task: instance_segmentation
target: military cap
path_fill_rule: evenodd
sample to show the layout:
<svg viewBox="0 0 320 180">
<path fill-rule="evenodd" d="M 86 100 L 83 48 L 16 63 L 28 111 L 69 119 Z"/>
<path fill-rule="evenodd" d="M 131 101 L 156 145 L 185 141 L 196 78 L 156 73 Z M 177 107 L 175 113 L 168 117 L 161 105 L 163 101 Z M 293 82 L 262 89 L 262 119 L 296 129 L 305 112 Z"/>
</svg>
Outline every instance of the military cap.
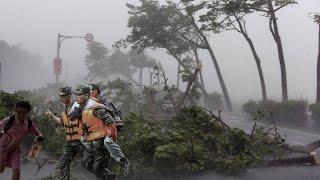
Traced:
<svg viewBox="0 0 320 180">
<path fill-rule="evenodd" d="M 71 95 L 71 87 L 67 86 L 59 88 L 59 95 L 62 96 L 67 95 Z"/>
<path fill-rule="evenodd" d="M 86 86 L 82 85 L 79 85 L 79 87 L 78 85 L 73 93 L 77 95 L 88 94 L 90 93 L 90 88 Z"/>
</svg>

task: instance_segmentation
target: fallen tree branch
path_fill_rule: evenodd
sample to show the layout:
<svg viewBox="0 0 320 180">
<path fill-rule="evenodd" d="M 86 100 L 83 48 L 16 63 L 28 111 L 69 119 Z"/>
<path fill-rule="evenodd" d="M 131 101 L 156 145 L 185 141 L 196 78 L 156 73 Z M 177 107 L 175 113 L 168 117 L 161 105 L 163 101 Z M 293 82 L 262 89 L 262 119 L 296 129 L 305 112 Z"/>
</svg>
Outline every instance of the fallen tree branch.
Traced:
<svg viewBox="0 0 320 180">
<path fill-rule="evenodd" d="M 186 99 L 189 95 L 191 90 L 192 85 L 197 78 L 197 74 L 199 73 L 200 69 L 200 67 L 197 67 L 191 77 L 189 82 L 188 83 L 186 90 L 183 95 L 180 101 L 177 105 L 176 109 L 179 109 L 184 103 Z"/>
<path fill-rule="evenodd" d="M 252 140 L 256 127 L 257 123 L 255 122 L 250 135 L 250 139 Z"/>
<path fill-rule="evenodd" d="M 221 111 L 219 111 L 219 115 L 218 116 L 213 113 L 212 111 L 207 109 L 203 107 L 203 111 L 204 110 L 213 118 L 220 122 L 225 128 L 230 129 L 231 129 L 230 126 L 229 126 L 222 120 L 221 115 Z"/>
</svg>

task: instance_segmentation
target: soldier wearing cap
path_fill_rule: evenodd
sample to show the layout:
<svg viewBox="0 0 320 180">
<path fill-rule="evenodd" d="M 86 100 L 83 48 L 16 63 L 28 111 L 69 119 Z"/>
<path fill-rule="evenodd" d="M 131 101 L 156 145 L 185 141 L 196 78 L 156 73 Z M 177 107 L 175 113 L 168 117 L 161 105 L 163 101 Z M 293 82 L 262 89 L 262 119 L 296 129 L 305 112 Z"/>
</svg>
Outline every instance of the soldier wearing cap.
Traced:
<svg viewBox="0 0 320 180">
<path fill-rule="evenodd" d="M 60 180 L 70 180 L 70 164 L 77 154 L 82 153 L 83 149 L 84 149 L 82 144 L 80 140 L 82 133 L 82 131 L 79 127 L 79 118 L 73 117 L 74 109 L 77 109 L 79 105 L 75 102 L 72 102 L 71 95 L 71 87 L 61 87 L 59 93 L 60 100 L 65 106 L 64 110 L 61 114 L 61 118 L 56 116 L 49 110 L 46 111 L 47 116 L 55 120 L 56 122 L 64 127 L 66 135 L 66 141 L 63 147 L 62 156 L 61 154 L 59 167 L 60 173 Z"/>
<path fill-rule="evenodd" d="M 80 105 L 81 113 L 81 118 L 83 133 L 83 141 L 85 145 L 86 149 L 86 154 L 87 160 L 84 156 L 83 162 L 86 167 L 90 166 L 90 159 L 94 159 L 93 165 L 94 171 L 98 179 L 102 179 L 106 174 L 105 172 L 106 158 L 105 154 L 108 153 L 104 145 L 104 141 L 107 136 L 112 139 L 116 139 L 117 135 L 117 131 L 114 122 L 114 120 L 110 113 L 103 104 L 99 103 L 90 97 L 90 88 L 85 86 L 80 85 L 76 89 L 74 93 L 76 94 L 76 102 Z M 122 155 L 121 160 L 127 169 L 127 161 Z"/>
<path fill-rule="evenodd" d="M 100 87 L 98 84 L 88 84 L 91 86 L 90 97 L 96 101 L 96 102 L 104 104 L 112 114 L 112 115 L 115 120 L 115 124 L 117 128 L 117 132 L 122 126 L 123 128 L 123 123 L 120 117 L 120 113 L 112 103 L 105 98 L 101 96 L 101 92 Z M 106 148 L 107 148 L 110 154 L 110 155 L 115 161 L 120 162 L 122 171 L 126 170 L 128 165 L 123 153 L 120 147 L 115 141 L 117 139 L 113 139 L 108 136 L 104 139 L 104 144 Z"/>
</svg>

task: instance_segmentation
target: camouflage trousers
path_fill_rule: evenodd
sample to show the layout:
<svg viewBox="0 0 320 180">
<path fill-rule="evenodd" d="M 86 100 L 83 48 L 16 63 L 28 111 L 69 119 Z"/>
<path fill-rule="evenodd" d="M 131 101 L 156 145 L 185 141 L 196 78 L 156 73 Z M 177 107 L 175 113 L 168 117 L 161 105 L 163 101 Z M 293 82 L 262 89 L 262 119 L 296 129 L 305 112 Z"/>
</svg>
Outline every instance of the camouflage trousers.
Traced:
<svg viewBox="0 0 320 180">
<path fill-rule="evenodd" d="M 104 144 L 104 138 L 88 142 L 83 142 L 85 149 L 82 160 L 82 165 L 94 174 L 95 174 L 98 180 L 105 180 L 109 174 L 108 165 L 108 151 L 105 149 Z"/>
<path fill-rule="evenodd" d="M 59 171 L 60 169 L 60 179 L 63 180 L 69 180 L 70 178 L 70 164 L 77 154 L 82 154 L 84 148 L 80 141 L 74 141 L 72 142 L 65 142 L 65 145 L 64 143 L 62 154 L 60 158 Z"/>
</svg>

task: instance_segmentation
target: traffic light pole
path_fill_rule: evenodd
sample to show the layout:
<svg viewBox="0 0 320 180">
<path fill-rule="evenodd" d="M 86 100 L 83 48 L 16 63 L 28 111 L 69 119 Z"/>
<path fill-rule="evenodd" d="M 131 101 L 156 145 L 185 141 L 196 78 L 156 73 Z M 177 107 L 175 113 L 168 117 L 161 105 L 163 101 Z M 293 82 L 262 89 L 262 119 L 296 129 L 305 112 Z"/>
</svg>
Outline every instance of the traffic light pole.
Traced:
<svg viewBox="0 0 320 180">
<path fill-rule="evenodd" d="M 89 33 L 84 36 L 69 36 L 63 35 L 59 33 L 58 33 L 57 50 L 57 52 L 56 59 L 60 59 L 60 51 L 62 43 L 65 39 L 78 38 L 84 39 L 88 42 L 92 42 L 93 40 L 93 35 Z M 59 85 L 58 86 L 59 80 L 59 72 L 57 72 L 55 73 L 56 77 L 56 83 L 58 87 Z"/>
<path fill-rule="evenodd" d="M 60 50 L 61 44 L 60 37 L 61 37 L 60 33 L 58 33 L 58 37 L 57 50 L 57 54 L 56 58 L 59 59 L 60 57 Z M 54 73 L 56 74 L 56 83 L 58 87 L 59 78 L 58 80 L 59 76 L 59 73 L 58 72 Z"/>
</svg>

